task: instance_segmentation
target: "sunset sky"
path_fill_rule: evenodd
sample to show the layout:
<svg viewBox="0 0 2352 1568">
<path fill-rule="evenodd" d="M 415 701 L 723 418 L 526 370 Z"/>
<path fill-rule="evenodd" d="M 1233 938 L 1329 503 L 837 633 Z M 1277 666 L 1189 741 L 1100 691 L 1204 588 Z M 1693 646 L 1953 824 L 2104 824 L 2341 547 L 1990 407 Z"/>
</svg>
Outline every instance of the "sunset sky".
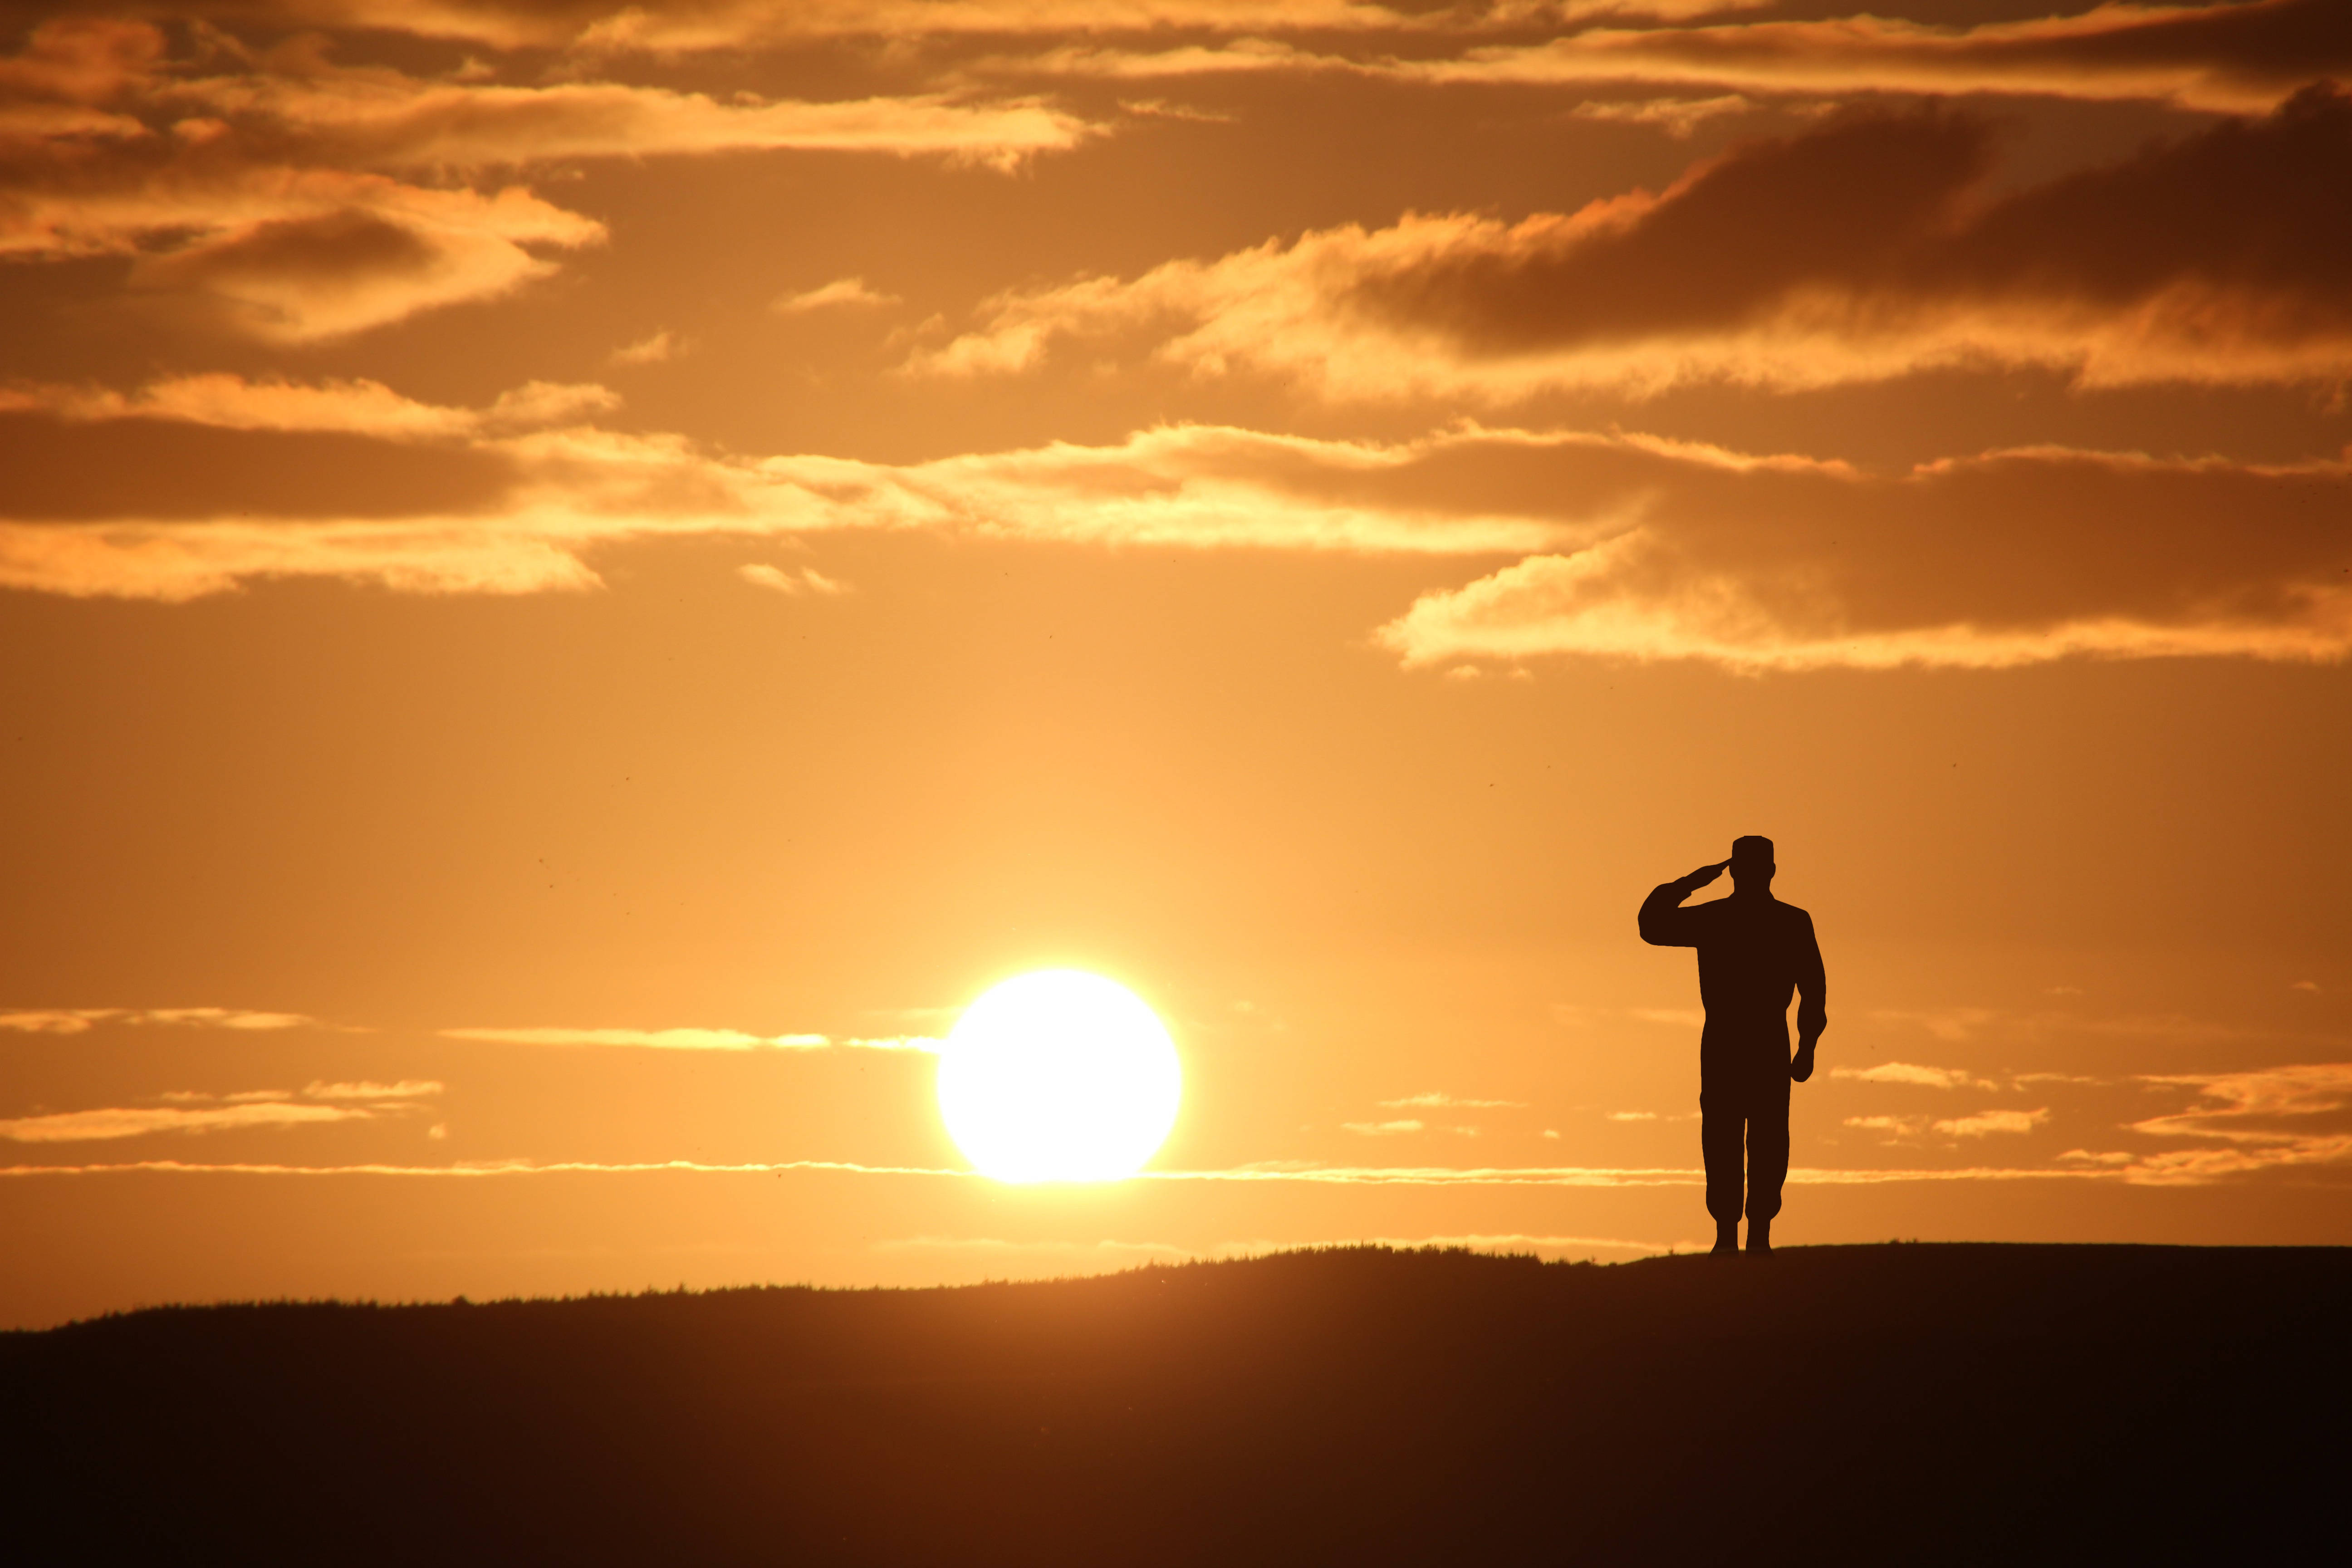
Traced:
<svg viewBox="0 0 2352 1568">
<path fill-rule="evenodd" d="M 910 1284 L 1050 1274 L 1335 1240 L 1454 1241 L 1617 1261 L 1702 1244 L 1695 965 L 1635 936 L 1643 896 L 1759 832 L 1779 843 L 1779 895 L 1812 911 L 1830 979 L 1819 1075 L 1798 1090 L 1783 1245 L 1887 1239 L 2352 1242 L 2352 5 L 2296 0 L 2045 12 L 2062 0 L 222 0 L 8 6 L 0 28 L 0 1324 L 38 1325 L 142 1302 L 330 1294 L 411 1300 L 780 1281 Z M 972 1173 L 940 1124 L 935 1044 L 992 983 L 1053 965 L 1113 977 L 1158 1011 L 1184 1064 L 1182 1114 L 1142 1178 L 1012 1187 Z"/>
</svg>

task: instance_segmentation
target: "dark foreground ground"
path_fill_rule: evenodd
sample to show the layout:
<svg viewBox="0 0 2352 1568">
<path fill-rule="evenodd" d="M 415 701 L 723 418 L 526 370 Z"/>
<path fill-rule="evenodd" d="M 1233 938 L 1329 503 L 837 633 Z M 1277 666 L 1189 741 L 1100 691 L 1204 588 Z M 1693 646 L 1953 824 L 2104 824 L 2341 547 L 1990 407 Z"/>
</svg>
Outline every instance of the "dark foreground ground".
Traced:
<svg viewBox="0 0 2352 1568">
<path fill-rule="evenodd" d="M 467 1306 L 289 1305 L 155 1310 L 0 1341 L 0 1555 L 14 1563 L 1036 1564 L 2078 1562 L 2337 1560 L 2347 1547 L 2352 1250 L 1895 1246 L 1793 1249 L 1767 1259 L 1679 1258 L 1604 1268 L 1450 1253 L 1336 1250 L 1055 1282 L 885 1293 L 785 1289 Z"/>
</svg>

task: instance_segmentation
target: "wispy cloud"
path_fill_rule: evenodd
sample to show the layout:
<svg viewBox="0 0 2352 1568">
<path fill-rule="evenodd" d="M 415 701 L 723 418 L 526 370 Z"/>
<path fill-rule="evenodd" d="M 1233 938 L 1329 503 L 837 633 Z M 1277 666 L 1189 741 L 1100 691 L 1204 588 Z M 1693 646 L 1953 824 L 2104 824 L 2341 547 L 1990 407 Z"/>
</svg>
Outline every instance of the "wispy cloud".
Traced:
<svg viewBox="0 0 2352 1568">
<path fill-rule="evenodd" d="M 1436 36 L 1558 26 L 1598 17 L 1686 19 L 1756 6 L 1763 0 L 1504 0 L 1427 8 L 1363 0 L 712 0 L 659 5 L 594 0 L 555 5 L 520 0 L 421 4 L 416 0 L 235 0 L 235 12 L 291 26 L 338 25 L 470 42 L 499 49 L 556 48 L 585 59 L 632 52 L 667 57 L 845 38 L 885 41 L 897 48 L 976 34 L 994 38 L 1127 34 L 1151 37 L 1172 31 L 1223 36 L 1284 33 Z"/>
<path fill-rule="evenodd" d="M 2147 1076 L 2141 1080 L 2153 1086 L 2195 1089 L 2201 1102 L 2186 1110 L 2146 1119 L 2129 1125 L 2132 1131 L 2158 1137 L 2213 1140 L 2222 1147 L 2166 1152 L 2144 1159 L 2133 1172 L 2135 1180 L 2160 1184 L 2194 1183 L 2279 1167 L 2336 1164 L 2352 1161 L 2352 1132 L 2345 1130 L 2347 1109 L 2352 1109 L 2352 1063 L 2322 1063 L 2216 1074 Z"/>
<path fill-rule="evenodd" d="M 792 1172 L 983 1181 L 990 1179 L 967 1170 L 811 1161 L 725 1163 L 681 1160 L 626 1163 L 506 1161 L 427 1165 L 370 1163 L 307 1166 L 257 1163 L 205 1164 L 170 1161 L 47 1166 L 0 1166 L 0 1176 L 62 1176 L 137 1172 L 268 1176 L 404 1176 L 452 1179 L 567 1175 L 693 1174 L 765 1175 Z M 1286 1161 L 1207 1171 L 1145 1171 L 1129 1179 L 1138 1181 L 1433 1187 L 1696 1187 L 1704 1184 L 1704 1173 L 1696 1168 L 1510 1167 L 1458 1168 L 1333 1166 Z M 1910 1183 L 1998 1182 L 2120 1178 L 2122 1173 L 2103 1169 L 1978 1167 L 1791 1170 L 1790 1181 L 1800 1185 L 1871 1185 Z"/>
<path fill-rule="evenodd" d="M 1849 1117 L 1843 1120 L 1843 1125 L 1859 1130 L 1880 1131 L 1900 1138 L 1915 1135 L 1924 1128 L 1927 1119 L 1920 1116 L 1880 1115 Z"/>
<path fill-rule="evenodd" d="M 685 1051 L 799 1051 L 843 1048 L 925 1052 L 938 1050 L 940 1041 L 928 1037 L 839 1037 L 813 1033 L 763 1036 L 736 1030 L 687 1027 L 656 1029 L 546 1027 L 462 1027 L 437 1031 L 445 1038 L 544 1047 L 632 1047 Z"/>
<path fill-rule="evenodd" d="M 852 592 L 848 584 L 805 567 L 794 572 L 768 563 L 749 563 L 738 568 L 738 575 L 748 583 L 793 596 L 814 595 L 824 597 L 838 596 Z"/>
<path fill-rule="evenodd" d="M 0 1120 L 0 1138 L 20 1142 L 56 1142 L 112 1140 L 160 1132 L 197 1133 L 363 1120 L 372 1114 L 367 1110 L 279 1100 L 262 1100 L 205 1106 L 173 1106 L 97 1109 Z"/>
<path fill-rule="evenodd" d="M 363 1080 L 345 1082 L 311 1081 L 302 1091 L 307 1098 L 317 1100 L 376 1102 L 414 1100 L 436 1096 L 444 1091 L 443 1084 L 436 1080 L 404 1080 L 387 1084 Z"/>
<path fill-rule="evenodd" d="M 767 1175 L 793 1172 L 985 1180 L 977 1172 L 928 1167 L 887 1166 L 834 1161 L 797 1161 L 749 1163 L 724 1163 L 682 1160 L 625 1163 L 576 1161 L 536 1162 L 518 1159 L 425 1165 L 373 1163 L 331 1165 L 299 1165 L 256 1162 L 205 1163 L 164 1160 L 68 1165 L 0 1165 L 0 1177 L 100 1175 L 122 1173 L 310 1177 L 413 1177 L 436 1179 L 476 1179 L 537 1176 L 661 1174 Z"/>
<path fill-rule="evenodd" d="M 1524 1108 L 1528 1102 L 1501 1100 L 1455 1097 L 1441 1091 L 1432 1091 L 1404 1098 L 1380 1101 L 1381 1107 L 1394 1109 L 1430 1108 L 1485 1109 Z"/>
<path fill-rule="evenodd" d="M 900 303 L 898 297 L 873 289 L 861 276 L 838 279 L 807 290 L 780 297 L 772 303 L 771 309 L 779 314 L 793 315 L 834 309 L 882 307 Z"/>
<path fill-rule="evenodd" d="M 1417 1119 L 1399 1119 L 1378 1122 L 1351 1122 L 1342 1123 L 1343 1130 L 1363 1136 L 1388 1136 L 1416 1133 L 1425 1131 L 1425 1122 Z"/>
<path fill-rule="evenodd" d="M 1840 1067 L 1832 1068 L 1831 1077 L 1868 1082 L 1914 1085 L 1942 1089 L 1995 1089 L 2000 1087 L 1991 1080 L 1973 1076 L 1965 1069 L 1936 1068 L 1900 1062 L 1891 1062 L 1863 1068 Z"/>
<path fill-rule="evenodd" d="M 662 329 L 614 351 L 608 357 L 610 363 L 621 366 L 636 366 L 667 362 L 687 353 L 690 345 L 669 330 Z"/>
<path fill-rule="evenodd" d="M 1979 1137 L 1998 1133 L 2022 1133 L 2030 1131 L 2049 1120 L 2047 1107 L 2030 1110 L 1996 1110 L 1958 1118 L 1937 1120 L 1933 1123 L 1934 1131 L 1956 1137 Z"/>
<path fill-rule="evenodd" d="M 2150 100 L 2222 111 L 2267 110 L 2311 79 L 2352 75 L 2352 49 L 2332 0 L 2241 0 L 2237 3 L 2168 5 L 2102 3 L 2081 14 L 1946 27 L 1870 15 L 1797 21 L 1767 20 L 1689 28 L 1589 29 L 1535 45 L 1479 47 L 1456 59 L 1391 63 L 1385 69 L 1431 81 L 1539 84 L 1643 81 L 1720 85 L 1771 93 L 1917 92 L 2047 95 L 2086 100 Z"/>
<path fill-rule="evenodd" d="M 200 1133 L 361 1121 L 417 1109 L 417 1100 L 441 1093 L 441 1083 L 419 1080 L 394 1084 L 313 1082 L 304 1089 L 302 1101 L 285 1090 L 258 1090 L 217 1094 L 202 1091 L 170 1091 L 155 1097 L 164 1104 L 53 1112 L 0 1120 L 0 1138 L 23 1143 L 107 1141 L 164 1132 Z"/>
<path fill-rule="evenodd" d="M 1572 117 L 1587 121 L 1657 126 L 1676 138 L 1688 138 L 1706 120 L 1748 111 L 1754 107 L 1748 99 L 1733 94 L 1704 98 L 1654 98 L 1633 100 L 1591 100 L 1578 103 L 1569 111 Z"/>
<path fill-rule="evenodd" d="M 1646 28 L 1557 27 L 1545 42 L 1476 44 L 1441 55 L 1425 51 L 1367 57 L 1251 38 L 1164 47 L 1066 47 L 1036 58 L 1007 58 L 1002 68 L 1131 79 L 1208 75 L 1336 72 L 1438 85 L 1571 89 L 1634 83 L 1738 89 L 1771 96 L 1895 93 L 2032 95 L 2093 100 L 2150 100 L 2215 111 L 2265 111 L 2307 82 L 2352 72 L 2352 50 L 2327 0 L 2228 0 L 2201 5 L 2096 5 L 2083 14 L 1954 27 L 1869 15 Z M 1603 3 L 1559 6 L 1559 22 L 1619 14 L 1675 22 L 1747 7 L 1662 0 L 1617 5 Z"/>
<path fill-rule="evenodd" d="M 0 1014 L 0 1029 L 36 1033 L 80 1034 L 100 1025 L 161 1025 L 221 1028 L 244 1031 L 265 1031 L 320 1026 L 317 1020 L 299 1015 L 215 1007 L 147 1009 L 110 1007 L 102 1008 L 17 1010 Z"/>
<path fill-rule="evenodd" d="M 620 396 L 602 384 L 530 382 L 501 394 L 486 407 L 473 408 L 422 403 L 366 377 L 305 384 L 279 379 L 251 380 L 234 374 L 212 373 L 160 379 L 128 392 L 84 384 L 32 384 L 0 388 L 0 412 L 48 414 L 70 424 L 153 420 L 223 430 L 356 434 L 389 442 L 447 440 L 580 421 L 620 407 Z"/>
</svg>

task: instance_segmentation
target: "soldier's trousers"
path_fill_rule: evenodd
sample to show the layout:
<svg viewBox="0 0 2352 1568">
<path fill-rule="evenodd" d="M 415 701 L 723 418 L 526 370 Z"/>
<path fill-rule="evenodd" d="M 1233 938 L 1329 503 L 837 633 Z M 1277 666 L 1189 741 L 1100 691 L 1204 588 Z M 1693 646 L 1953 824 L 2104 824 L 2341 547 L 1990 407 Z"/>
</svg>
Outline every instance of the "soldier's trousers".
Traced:
<svg viewBox="0 0 2352 1568">
<path fill-rule="evenodd" d="M 1707 1211 L 1719 1224 L 1737 1222 L 1743 1210 L 1743 1146 L 1745 1156 L 1745 1214 L 1749 1220 L 1769 1220 L 1779 1213 L 1790 1155 L 1790 1057 L 1786 1032 L 1777 1032 L 1778 1038 L 1704 1041 L 1702 1052 L 1702 1135 Z"/>
</svg>

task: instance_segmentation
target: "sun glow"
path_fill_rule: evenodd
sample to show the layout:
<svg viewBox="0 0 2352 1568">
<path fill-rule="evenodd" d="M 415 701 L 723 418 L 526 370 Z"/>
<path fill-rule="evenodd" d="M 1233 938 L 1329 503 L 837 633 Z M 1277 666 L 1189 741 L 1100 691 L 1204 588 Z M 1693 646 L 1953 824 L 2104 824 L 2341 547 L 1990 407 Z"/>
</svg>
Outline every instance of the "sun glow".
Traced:
<svg viewBox="0 0 2352 1568">
<path fill-rule="evenodd" d="M 940 1053 L 937 1087 L 940 1111 L 953 1142 L 981 1173 L 1008 1183 L 1118 1180 L 1132 1174 L 1156 1152 L 1173 1126 L 1181 1093 L 1181 1068 L 1167 1030 L 1143 1001 L 1114 982 L 1077 970 L 1029 973 L 997 984 L 971 1005 L 950 1032 Z"/>
</svg>

